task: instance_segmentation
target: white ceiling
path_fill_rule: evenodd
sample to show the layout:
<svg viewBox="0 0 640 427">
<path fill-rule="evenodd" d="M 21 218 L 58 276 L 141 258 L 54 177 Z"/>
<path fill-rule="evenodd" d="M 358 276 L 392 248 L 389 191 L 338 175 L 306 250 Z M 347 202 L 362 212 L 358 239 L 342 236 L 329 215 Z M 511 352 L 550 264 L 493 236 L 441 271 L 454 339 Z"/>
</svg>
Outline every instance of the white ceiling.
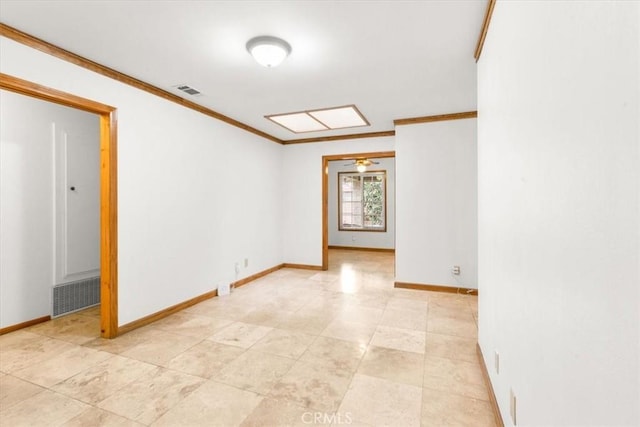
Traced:
<svg viewBox="0 0 640 427">
<path fill-rule="evenodd" d="M 1 0 L 0 21 L 72 52 L 186 98 L 284 140 L 392 130 L 394 119 L 476 110 L 476 65 L 473 56 L 486 5 L 486 0 L 416 1 L 159 1 Z M 372 125 L 368 127 L 308 133 L 297 135 L 265 119 L 265 115 L 338 106 L 354 103 Z M 288 40 L 293 52 L 280 67 L 270 69 L 259 66 L 246 51 L 245 43 L 257 35 L 272 35 Z M 172 87 L 178 84 L 186 84 L 201 91 L 203 96 L 191 97 Z"/>
</svg>

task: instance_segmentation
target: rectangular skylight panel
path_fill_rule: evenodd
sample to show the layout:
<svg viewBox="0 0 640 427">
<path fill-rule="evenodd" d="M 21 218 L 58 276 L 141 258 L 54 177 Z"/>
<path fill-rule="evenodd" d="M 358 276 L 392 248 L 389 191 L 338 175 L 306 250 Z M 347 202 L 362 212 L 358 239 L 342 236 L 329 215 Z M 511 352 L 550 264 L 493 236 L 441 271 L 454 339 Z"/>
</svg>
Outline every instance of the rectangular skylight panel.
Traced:
<svg viewBox="0 0 640 427">
<path fill-rule="evenodd" d="M 328 109 L 309 111 L 308 113 L 316 119 L 331 129 L 351 128 L 352 127 L 368 126 L 369 124 L 359 112 L 354 105 L 347 106 Z"/>
<path fill-rule="evenodd" d="M 299 113 L 295 113 L 279 115 L 267 116 L 267 118 L 288 129 L 296 133 L 313 132 L 311 131 L 327 130 L 327 127 L 310 116 L 305 112 L 301 112 Z"/>
</svg>

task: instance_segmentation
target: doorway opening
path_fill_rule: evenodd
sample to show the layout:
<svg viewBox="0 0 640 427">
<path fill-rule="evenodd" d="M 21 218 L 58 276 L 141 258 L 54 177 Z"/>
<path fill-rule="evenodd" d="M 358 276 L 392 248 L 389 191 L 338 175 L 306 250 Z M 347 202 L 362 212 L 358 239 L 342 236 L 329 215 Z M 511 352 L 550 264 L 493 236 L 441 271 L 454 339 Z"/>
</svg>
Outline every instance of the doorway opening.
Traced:
<svg viewBox="0 0 640 427">
<path fill-rule="evenodd" d="M 5 74 L 0 73 L 0 88 L 9 91 L 88 112 L 93 113 L 99 116 L 100 137 L 100 335 L 104 338 L 113 338 L 117 336 L 118 330 L 117 287 L 117 110 L 113 107 L 50 88 Z"/>
<path fill-rule="evenodd" d="M 395 158 L 395 151 L 387 151 L 383 152 L 374 152 L 356 153 L 333 155 L 327 155 L 322 157 L 322 270 L 329 270 L 329 162 L 339 160 L 354 161 L 358 159 L 372 159 Z"/>
</svg>

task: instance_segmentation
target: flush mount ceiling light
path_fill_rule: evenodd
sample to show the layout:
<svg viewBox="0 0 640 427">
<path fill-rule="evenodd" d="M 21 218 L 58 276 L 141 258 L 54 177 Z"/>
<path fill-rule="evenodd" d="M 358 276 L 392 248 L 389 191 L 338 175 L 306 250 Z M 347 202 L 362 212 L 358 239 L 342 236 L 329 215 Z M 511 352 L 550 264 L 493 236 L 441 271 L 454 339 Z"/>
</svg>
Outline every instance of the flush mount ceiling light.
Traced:
<svg viewBox="0 0 640 427">
<path fill-rule="evenodd" d="M 260 65 L 270 68 L 278 66 L 291 52 L 291 46 L 286 41 L 276 37 L 270 36 L 259 36 L 249 40 L 246 45 L 247 50 Z"/>
<path fill-rule="evenodd" d="M 266 118 L 287 129 L 295 133 L 300 133 L 366 126 L 370 125 L 354 104 L 345 106 L 289 113 L 277 114 L 265 116 Z"/>
</svg>

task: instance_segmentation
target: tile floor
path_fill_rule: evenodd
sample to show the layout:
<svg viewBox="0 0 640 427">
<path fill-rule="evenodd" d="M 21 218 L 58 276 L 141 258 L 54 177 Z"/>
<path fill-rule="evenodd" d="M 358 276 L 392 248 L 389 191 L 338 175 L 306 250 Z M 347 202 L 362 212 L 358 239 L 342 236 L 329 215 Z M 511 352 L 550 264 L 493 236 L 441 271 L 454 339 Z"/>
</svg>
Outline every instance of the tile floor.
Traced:
<svg viewBox="0 0 640 427">
<path fill-rule="evenodd" d="M 98 339 L 98 308 L 92 308 L 0 337 L 0 424 L 4 426 L 216 426 L 307 426 L 311 425 L 404 426 L 495 426 L 475 348 L 477 337 L 477 297 L 393 288 L 393 256 L 386 253 L 331 250 L 329 272 L 284 269 L 235 290 L 231 295 L 208 300 L 174 315 L 113 340 Z"/>
</svg>

